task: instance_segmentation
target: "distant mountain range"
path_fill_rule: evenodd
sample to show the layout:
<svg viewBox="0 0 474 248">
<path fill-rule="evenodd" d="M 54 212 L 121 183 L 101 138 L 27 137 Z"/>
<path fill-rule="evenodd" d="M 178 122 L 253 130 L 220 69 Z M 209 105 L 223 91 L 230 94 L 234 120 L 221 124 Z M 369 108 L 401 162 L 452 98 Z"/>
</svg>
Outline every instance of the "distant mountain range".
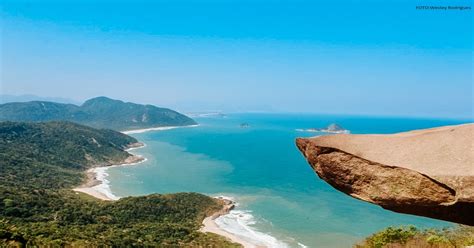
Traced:
<svg viewBox="0 0 474 248">
<path fill-rule="evenodd" d="M 75 104 L 79 104 L 81 103 L 72 99 L 60 97 L 49 97 L 39 96 L 31 94 L 18 95 L 0 94 L 0 104 L 11 102 L 19 102 L 40 101 L 44 101 L 55 102 L 64 103 Z"/>
<path fill-rule="evenodd" d="M 170 109 L 157 107 L 152 105 L 144 105 L 121 101 L 108 98 L 103 96 L 90 99 L 79 106 L 71 104 L 44 101 L 16 102 L 5 103 L 0 105 L 0 121 L 20 121 L 35 122 L 59 120 L 75 122 L 97 128 L 107 128 L 121 131 L 164 126 L 178 126 L 193 125 L 197 123 L 194 120 L 184 115 Z"/>
</svg>

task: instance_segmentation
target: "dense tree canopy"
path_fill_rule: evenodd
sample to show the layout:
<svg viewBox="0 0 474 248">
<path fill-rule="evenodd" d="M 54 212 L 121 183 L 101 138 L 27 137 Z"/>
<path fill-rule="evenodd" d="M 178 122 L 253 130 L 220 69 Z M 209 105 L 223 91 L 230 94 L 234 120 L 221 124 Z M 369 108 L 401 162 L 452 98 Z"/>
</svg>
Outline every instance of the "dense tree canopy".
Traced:
<svg viewBox="0 0 474 248">
<path fill-rule="evenodd" d="M 58 246 L 97 246 L 101 245 L 112 246 L 178 246 L 231 247 L 235 245 L 216 235 L 202 233 L 198 231 L 205 216 L 222 208 L 218 201 L 207 196 L 195 193 L 183 193 L 163 195 L 157 194 L 139 197 L 128 197 L 112 202 L 98 200 L 87 195 L 70 191 L 72 187 L 79 185 L 83 181 L 85 169 L 99 164 L 105 165 L 119 162 L 130 156 L 124 149 L 137 141 L 133 138 L 111 130 L 99 130 L 67 122 L 29 123 L 0 122 L 0 246 L 19 245 Z"/>
</svg>

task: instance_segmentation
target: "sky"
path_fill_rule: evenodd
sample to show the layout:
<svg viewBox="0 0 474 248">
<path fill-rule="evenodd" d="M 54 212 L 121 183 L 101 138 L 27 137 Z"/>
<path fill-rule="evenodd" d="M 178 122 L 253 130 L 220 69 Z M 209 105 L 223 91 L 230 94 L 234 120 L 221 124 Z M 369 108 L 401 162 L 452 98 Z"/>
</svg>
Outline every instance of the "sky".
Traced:
<svg viewBox="0 0 474 248">
<path fill-rule="evenodd" d="M 18 1 L 4 0 L 0 3 L 1 25 L 1 75 L 0 93 L 11 95 L 33 94 L 38 96 L 67 98 L 75 102 L 102 95 L 118 99 L 173 108 L 180 111 L 271 112 L 320 113 L 453 118 L 473 118 L 473 48 L 472 10 L 416 10 L 416 5 L 429 5 L 472 6 L 471 1 L 455 0 L 342 0 L 320 1 L 285 0 L 142 1 Z"/>
</svg>

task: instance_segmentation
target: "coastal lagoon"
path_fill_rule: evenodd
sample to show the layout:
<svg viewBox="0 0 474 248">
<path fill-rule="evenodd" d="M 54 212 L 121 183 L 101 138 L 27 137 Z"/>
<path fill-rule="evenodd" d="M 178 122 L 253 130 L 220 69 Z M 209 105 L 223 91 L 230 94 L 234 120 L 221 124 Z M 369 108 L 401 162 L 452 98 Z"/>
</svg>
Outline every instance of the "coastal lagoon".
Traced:
<svg viewBox="0 0 474 248">
<path fill-rule="evenodd" d="M 389 226 L 412 225 L 419 227 L 452 226 L 450 223 L 436 220 L 391 212 L 374 205 L 354 199 L 334 189 L 316 175 L 295 146 L 295 137 L 308 137 L 325 134 L 306 132 L 296 130 L 324 127 L 332 123 L 336 123 L 356 134 L 361 133 L 376 133 L 385 134 L 432 127 L 465 123 L 459 120 L 442 120 L 323 115 L 271 114 L 252 114 L 211 115 L 195 118 L 200 126 L 130 134 L 147 145 L 142 148 L 134 150 L 133 153 L 146 157 L 148 161 L 135 165 L 109 168 L 107 180 L 113 194 L 120 197 L 142 195 L 154 193 L 198 192 L 214 196 L 224 196 L 232 198 L 238 205 L 230 214 L 217 218 L 216 222 L 221 228 L 255 244 L 277 247 L 348 247 L 374 232 Z"/>
</svg>

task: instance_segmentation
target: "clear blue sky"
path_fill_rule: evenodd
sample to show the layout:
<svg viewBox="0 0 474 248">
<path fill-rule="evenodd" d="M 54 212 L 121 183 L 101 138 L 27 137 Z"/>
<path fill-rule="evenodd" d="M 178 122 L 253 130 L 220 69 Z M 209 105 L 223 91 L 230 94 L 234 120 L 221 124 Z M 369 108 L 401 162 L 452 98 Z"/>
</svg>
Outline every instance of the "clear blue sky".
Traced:
<svg viewBox="0 0 474 248">
<path fill-rule="evenodd" d="M 42 96 L 65 97 L 80 101 L 94 96 L 103 95 L 124 100 L 176 108 L 183 111 L 212 110 L 235 111 L 269 111 L 447 117 L 472 117 L 473 109 L 473 49 L 472 11 L 422 11 L 414 9 L 417 4 L 456 5 L 471 6 L 471 1 L 443 0 L 389 0 L 273 1 L 269 0 L 239 1 L 224 0 L 216 1 L 20 1 L 3 0 L 0 4 L 2 20 L 1 49 L 1 94 L 33 94 Z"/>
</svg>

